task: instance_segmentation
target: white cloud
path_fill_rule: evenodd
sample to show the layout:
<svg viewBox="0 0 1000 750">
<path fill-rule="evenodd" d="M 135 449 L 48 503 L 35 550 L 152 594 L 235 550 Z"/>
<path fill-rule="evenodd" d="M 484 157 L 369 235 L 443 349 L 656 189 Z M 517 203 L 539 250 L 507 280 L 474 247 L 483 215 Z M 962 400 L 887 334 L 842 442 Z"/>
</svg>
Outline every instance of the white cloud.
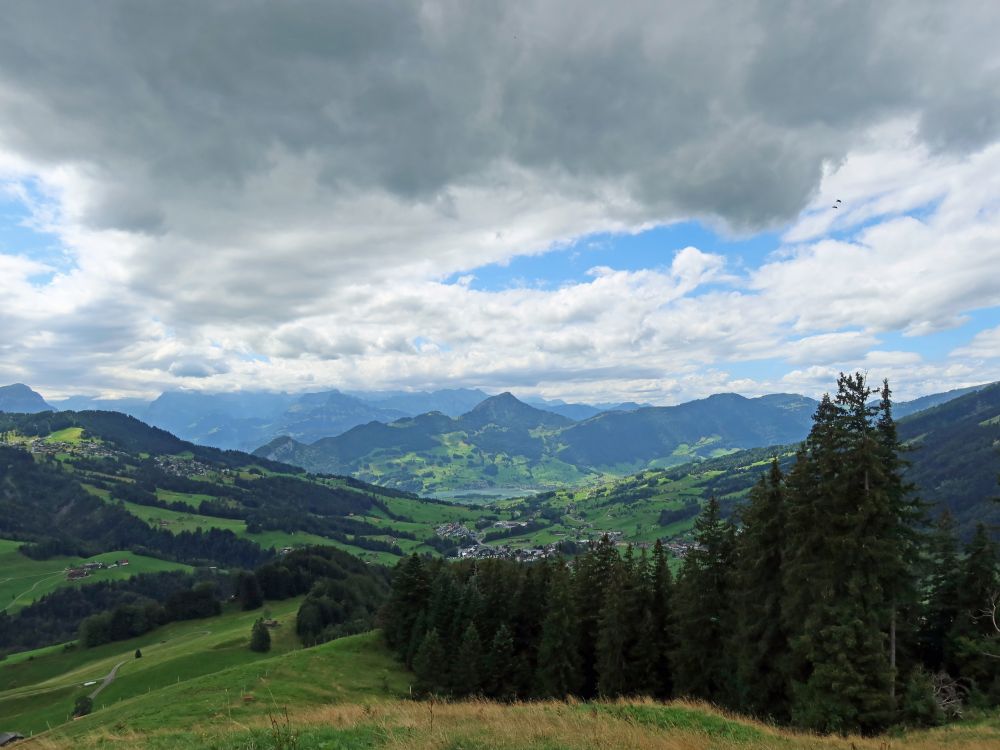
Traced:
<svg viewBox="0 0 1000 750">
<path fill-rule="evenodd" d="M 79 5 L 15 4 L 0 31 L 0 181 L 27 206 L 37 227 L 54 233 L 72 261 L 68 270 L 0 252 L 0 378 L 25 380 L 55 395 L 76 390 L 147 392 L 180 385 L 210 389 L 478 385 L 573 398 L 674 401 L 729 388 L 752 392 L 795 386 L 815 392 L 837 367 L 878 367 L 920 387 L 988 379 L 1000 373 L 974 364 L 993 339 L 979 337 L 944 364 L 877 350 L 888 332 L 903 331 L 918 349 L 921 336 L 959 326 L 973 310 L 1000 305 L 1000 172 L 997 15 L 974 5 L 944 8 L 907 2 L 779 10 L 775 7 L 638 4 L 630 9 L 545 3 L 502 4 L 487 12 L 430 2 L 408 8 L 370 1 L 330 5 L 248 3 L 218 8 L 108 3 L 81 22 Z M 476 288 L 475 269 L 606 232 L 628 233 L 693 217 L 729 232 L 784 225 L 786 247 L 760 267 L 741 270 L 721 255 L 693 247 L 663 248 L 663 261 L 647 271 L 599 267 L 583 282 L 486 292 Z M 775 358 L 795 369 L 783 379 L 740 375 L 740 363 Z"/>
<path fill-rule="evenodd" d="M 956 348 L 952 353 L 952 357 L 959 357 L 986 360 L 995 360 L 1000 359 L 1000 326 L 982 331 L 975 335 L 967 345 Z"/>
</svg>

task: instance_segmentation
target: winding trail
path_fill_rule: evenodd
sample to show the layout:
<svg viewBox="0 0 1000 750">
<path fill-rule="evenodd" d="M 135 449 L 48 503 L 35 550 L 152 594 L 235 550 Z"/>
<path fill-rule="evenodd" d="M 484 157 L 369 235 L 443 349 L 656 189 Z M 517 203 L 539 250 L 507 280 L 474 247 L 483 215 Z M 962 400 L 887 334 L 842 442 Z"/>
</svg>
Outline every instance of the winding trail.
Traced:
<svg viewBox="0 0 1000 750">
<path fill-rule="evenodd" d="M 26 576 L 21 578 L 28 578 L 39 577 L 40 579 L 33 584 L 30 588 L 17 594 L 12 600 L 3 607 L 0 611 L 6 611 L 17 603 L 21 598 L 30 594 L 40 585 L 58 576 L 64 575 L 64 571 L 55 571 L 57 572 L 42 574 L 39 576 Z M 9 578 L 4 580 L 4 582 L 15 579 Z"/>
<path fill-rule="evenodd" d="M 130 660 L 126 659 L 116 664 L 112 669 L 104 678 L 100 685 L 93 691 L 89 694 L 89 698 L 92 699 L 96 698 L 99 693 L 116 679 L 117 673 L 120 667 Z"/>
</svg>

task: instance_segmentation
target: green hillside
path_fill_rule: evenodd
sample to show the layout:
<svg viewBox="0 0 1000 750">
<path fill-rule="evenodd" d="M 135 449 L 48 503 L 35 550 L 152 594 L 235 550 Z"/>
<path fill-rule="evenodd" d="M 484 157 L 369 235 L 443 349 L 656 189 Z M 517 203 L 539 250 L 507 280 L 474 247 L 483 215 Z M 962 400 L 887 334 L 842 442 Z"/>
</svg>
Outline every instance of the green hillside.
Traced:
<svg viewBox="0 0 1000 750">
<path fill-rule="evenodd" d="M 206 561 L 251 566 L 273 549 L 323 543 L 334 545 L 370 561 L 391 564 L 410 551 L 434 552 L 425 542 L 436 539 L 434 527 L 451 522 L 474 522 L 485 513 L 459 505 L 431 500 L 342 477 L 308 475 L 301 469 L 241 453 L 195 446 L 124 415 L 100 412 L 0 415 L 0 476 L 8 488 L 0 497 L 0 535 L 47 548 L 45 554 L 87 554 L 140 547 L 159 558 L 195 563 L 205 545 L 193 543 L 212 530 L 231 537 L 212 537 L 217 550 L 200 556 Z"/>
<path fill-rule="evenodd" d="M 143 647 L 143 660 L 131 660 L 121 671 L 119 694 L 86 718 L 58 725 L 22 745 L 47 750 L 142 747 L 163 750 L 283 749 L 310 750 L 396 748 L 532 749 L 573 748 L 664 748 L 676 750 L 762 750 L 799 748 L 821 750 L 884 750 L 891 747 L 985 750 L 1000 741 L 1000 719 L 974 717 L 941 729 L 898 734 L 891 737 L 824 737 L 796 733 L 718 711 L 704 704 L 677 701 L 666 703 L 636 700 L 601 703 L 544 702 L 508 704 L 474 701 L 430 704 L 405 700 L 413 678 L 399 667 L 376 633 L 345 638 L 308 649 L 294 649 L 256 659 L 243 647 L 247 660 L 202 676 L 190 676 L 163 686 L 155 682 L 152 674 L 180 669 L 185 657 L 178 654 L 186 636 L 191 659 L 211 653 L 212 639 L 239 632 L 236 619 L 227 615 L 210 623 L 219 636 L 163 632 L 167 643 Z M 117 657 L 112 656 L 103 663 L 77 667 L 71 675 L 82 678 L 98 672 Z M 58 718 L 58 712 L 43 706 L 35 713 Z M 139 669 L 146 658 L 158 665 Z M 0 712 L 9 699 L 0 692 Z M 69 651 L 55 658 L 68 659 L 76 655 Z M 0 720 L 9 723 L 14 717 L 8 712 Z"/>
<path fill-rule="evenodd" d="M 94 710 L 99 711 L 128 699 L 234 666 L 250 664 L 272 657 L 250 651 L 247 645 L 252 622 L 262 616 L 261 611 L 243 612 L 233 607 L 220 617 L 173 623 L 139 637 L 91 648 L 72 647 L 68 650 L 58 647 L 15 655 L 0 663 L 0 726 L 17 726 L 21 733 L 35 732 L 70 721 L 75 698 L 92 692 L 115 666 L 122 662 L 115 679 L 94 698 Z M 281 623 L 272 632 L 272 655 L 300 647 L 295 631 L 295 614 L 302 600 L 292 599 L 269 604 L 265 614 Z M 134 658 L 135 649 L 141 649 L 142 659 Z"/>
<path fill-rule="evenodd" d="M 192 570 L 191 566 L 141 555 L 136 555 L 126 550 L 119 550 L 102 553 L 89 557 L 58 556 L 43 560 L 35 560 L 25 557 L 18 550 L 22 542 L 0 538 L 0 611 L 12 613 L 60 587 L 73 585 L 77 586 L 102 581 L 122 580 L 133 575 L 170 570 Z M 88 577 L 74 580 L 68 578 L 66 569 L 80 566 L 96 562 L 111 566 L 89 571 Z M 128 566 L 119 566 L 116 561 L 128 559 Z"/>
</svg>

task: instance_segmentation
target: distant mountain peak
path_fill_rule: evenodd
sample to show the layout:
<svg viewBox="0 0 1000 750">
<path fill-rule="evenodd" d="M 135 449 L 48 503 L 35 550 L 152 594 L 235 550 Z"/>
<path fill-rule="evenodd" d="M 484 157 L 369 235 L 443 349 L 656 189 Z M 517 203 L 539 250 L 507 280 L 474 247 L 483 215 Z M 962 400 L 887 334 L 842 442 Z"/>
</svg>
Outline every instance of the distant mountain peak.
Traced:
<svg viewBox="0 0 1000 750">
<path fill-rule="evenodd" d="M 53 407 L 46 403 L 42 396 L 23 383 L 17 383 L 0 387 L 0 412 L 19 413 L 37 413 L 47 411 L 54 411 Z"/>
<path fill-rule="evenodd" d="M 571 424 L 573 420 L 545 410 L 537 408 L 521 401 L 508 391 L 485 399 L 460 418 L 462 422 L 474 426 L 483 426 L 490 423 L 506 426 L 542 426 L 561 427 Z"/>
</svg>

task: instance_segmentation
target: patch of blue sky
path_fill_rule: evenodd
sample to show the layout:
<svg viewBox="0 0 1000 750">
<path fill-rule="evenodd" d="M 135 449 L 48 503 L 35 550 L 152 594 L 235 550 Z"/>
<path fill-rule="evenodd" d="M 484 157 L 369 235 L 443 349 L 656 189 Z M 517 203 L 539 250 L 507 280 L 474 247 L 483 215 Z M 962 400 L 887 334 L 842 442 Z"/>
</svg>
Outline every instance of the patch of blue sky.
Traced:
<svg viewBox="0 0 1000 750">
<path fill-rule="evenodd" d="M 867 230 L 882 223 L 902 217 L 909 217 L 925 223 L 931 219 L 941 204 L 944 196 L 938 196 L 924 203 L 920 204 L 902 212 L 881 212 L 871 216 L 860 222 L 851 224 L 840 228 L 835 224 L 827 234 L 830 239 L 846 242 L 851 242 L 857 240 L 859 236 Z"/>
<path fill-rule="evenodd" d="M 40 207 L 44 209 L 52 203 L 31 180 L 18 183 L 16 189 L 0 190 L 0 253 L 24 257 L 51 267 L 53 272 L 40 274 L 32 278 L 33 283 L 47 283 L 56 272 L 66 272 L 75 266 L 74 260 L 62 245 L 57 234 L 46 230 L 33 211 Z"/>
<path fill-rule="evenodd" d="M 878 334 L 882 343 L 877 348 L 885 350 L 918 352 L 924 359 L 931 361 L 945 358 L 955 349 L 969 343 L 978 332 L 1000 326 L 1000 307 L 990 307 L 967 312 L 962 315 L 967 320 L 957 327 L 915 336 L 906 336 L 900 331 Z"/>
<path fill-rule="evenodd" d="M 774 382 L 779 380 L 792 369 L 784 358 L 777 357 L 750 360 L 730 361 L 719 363 L 718 367 L 726 372 L 734 379 L 748 379 L 760 382 Z"/>
<path fill-rule="evenodd" d="M 238 354 L 238 358 L 243 361 L 254 362 L 270 363 L 270 359 L 268 356 L 254 352 L 244 352 Z"/>
<path fill-rule="evenodd" d="M 481 291 L 496 291 L 519 287 L 555 288 L 591 280 L 589 269 L 604 266 L 617 270 L 668 269 L 678 251 L 691 245 L 704 252 L 724 255 L 727 259 L 727 270 L 737 272 L 758 266 L 780 245 L 780 233 L 766 232 L 744 237 L 727 237 L 696 221 L 688 221 L 653 228 L 633 234 L 618 234 L 606 233 L 587 236 L 540 254 L 514 257 L 508 264 L 490 264 L 470 271 L 475 278 L 470 286 Z M 445 283 L 455 283 L 469 272 L 453 274 Z"/>
</svg>

